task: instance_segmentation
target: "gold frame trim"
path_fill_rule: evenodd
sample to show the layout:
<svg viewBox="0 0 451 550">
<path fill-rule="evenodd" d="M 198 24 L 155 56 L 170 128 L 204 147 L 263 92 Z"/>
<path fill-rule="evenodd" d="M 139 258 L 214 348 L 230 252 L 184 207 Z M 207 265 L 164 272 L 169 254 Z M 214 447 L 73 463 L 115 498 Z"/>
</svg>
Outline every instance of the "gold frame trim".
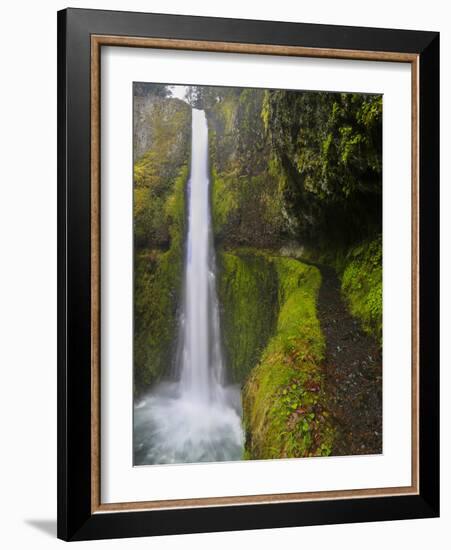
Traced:
<svg viewBox="0 0 451 550">
<path fill-rule="evenodd" d="M 317 500 L 333 500 L 347 498 L 382 497 L 419 494 L 419 56 L 415 54 L 286 46 L 221 42 L 101 35 L 91 35 L 91 42 L 91 345 L 91 513 L 98 513 L 140 510 L 158 510 L 174 508 L 184 508 L 310 501 Z M 410 63 L 412 75 L 412 135 L 411 139 L 412 155 L 412 269 L 412 386 L 411 390 L 412 404 L 412 478 L 410 486 L 381 488 L 238 496 L 135 502 L 101 503 L 100 492 L 100 184 L 100 51 L 102 46 L 113 46 L 251 54 L 396 62 Z"/>
</svg>

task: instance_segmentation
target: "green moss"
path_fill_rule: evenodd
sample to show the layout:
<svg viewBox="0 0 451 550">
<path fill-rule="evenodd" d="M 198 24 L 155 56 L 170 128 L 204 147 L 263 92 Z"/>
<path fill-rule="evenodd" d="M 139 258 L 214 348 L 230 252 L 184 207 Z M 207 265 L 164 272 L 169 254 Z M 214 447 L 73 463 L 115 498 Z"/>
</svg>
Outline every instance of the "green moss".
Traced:
<svg viewBox="0 0 451 550">
<path fill-rule="evenodd" d="M 265 93 L 261 90 L 241 89 L 231 89 L 218 95 L 207 110 L 209 129 L 209 149 L 211 169 L 213 226 L 216 242 L 232 248 L 247 246 L 265 248 L 276 245 L 279 241 L 284 223 L 280 194 L 277 185 L 278 177 L 268 171 L 269 144 L 261 117 L 262 105 Z"/>
<path fill-rule="evenodd" d="M 170 366 L 173 355 L 177 321 L 177 314 L 182 284 L 183 242 L 185 227 L 185 189 L 189 171 L 191 124 L 191 109 L 185 102 L 169 98 L 154 98 L 152 109 L 146 124 L 150 125 L 150 148 L 137 159 L 134 166 L 134 391 L 139 394 L 165 373 Z"/>
<path fill-rule="evenodd" d="M 144 251 L 138 249 L 135 254 L 134 289 L 134 382 L 135 392 L 139 392 L 146 388 L 163 374 L 170 364 L 174 348 L 174 334 L 176 334 L 177 312 L 182 284 L 183 260 L 183 240 L 185 221 L 185 187 L 188 176 L 188 168 L 185 164 L 172 185 L 172 192 L 168 196 L 163 206 L 163 213 L 170 233 L 171 241 L 169 250 L 165 252 L 155 249 Z"/>
<path fill-rule="evenodd" d="M 328 419 L 320 367 L 324 352 L 324 340 L 316 314 L 316 301 L 321 279 L 318 269 L 289 258 L 269 257 L 268 260 L 276 271 L 278 279 L 280 306 L 275 334 L 269 341 L 258 365 L 251 373 L 243 391 L 244 420 L 247 434 L 246 449 L 249 457 L 255 459 L 314 456 L 330 455 L 334 434 Z"/>
<path fill-rule="evenodd" d="M 137 157 L 134 166 L 134 387 L 136 394 L 144 391 L 168 370 L 171 364 L 177 325 L 177 314 L 182 286 L 183 254 L 183 245 L 185 229 L 185 188 L 189 173 L 192 109 L 184 102 L 172 98 L 154 97 L 146 105 L 141 131 L 148 133 L 149 148 Z"/>
<path fill-rule="evenodd" d="M 244 420 L 247 435 L 245 457 L 252 459 L 330 455 L 334 433 L 329 422 L 325 402 L 321 369 L 325 343 L 316 314 L 316 301 L 322 278 L 318 269 L 290 258 L 278 257 L 267 251 L 243 248 L 221 253 L 220 258 L 219 295 L 222 306 L 222 323 L 224 335 L 224 347 L 227 353 L 228 365 L 237 381 L 243 382 L 243 398 Z"/>
<path fill-rule="evenodd" d="M 277 278 L 273 267 L 262 254 L 256 254 L 246 250 L 240 250 L 233 253 L 225 252 L 218 255 L 219 270 L 218 291 L 220 303 L 222 304 L 222 322 L 224 346 L 228 367 L 235 382 L 244 382 L 251 369 L 256 365 L 272 331 L 275 325 L 277 309 Z"/>
<path fill-rule="evenodd" d="M 178 263 L 181 263 L 181 251 L 183 244 L 185 229 L 185 189 L 189 174 L 188 163 L 182 166 L 178 175 L 175 179 L 172 186 L 172 191 L 167 197 L 163 209 L 171 239 L 171 249 L 177 250 Z"/>
<path fill-rule="evenodd" d="M 191 109 L 183 102 L 171 99 L 159 99 L 155 101 L 151 119 L 152 133 L 152 146 L 134 163 L 134 239 L 136 247 L 142 249 L 167 249 L 171 238 L 166 209 L 167 198 L 173 193 L 173 187 L 183 165 L 187 163 L 189 151 L 191 120 Z"/>
<path fill-rule="evenodd" d="M 367 332 L 373 334 L 382 345 L 382 238 L 380 237 L 373 241 L 363 243 L 349 251 L 345 260 L 342 278 L 342 291 L 352 314 L 361 320 L 364 328 Z"/>
<path fill-rule="evenodd" d="M 238 198 L 234 184 L 234 178 L 223 174 L 220 177 L 214 167 L 211 172 L 211 191 L 213 229 L 215 236 L 222 236 L 226 231 L 227 223 L 232 217 L 238 206 Z"/>
<path fill-rule="evenodd" d="M 216 241 L 230 247 L 257 247 L 266 248 L 279 242 L 282 219 L 276 189 L 276 181 L 274 177 L 266 173 L 254 175 L 239 175 L 235 172 L 229 173 L 218 173 L 214 166 L 211 171 L 212 184 L 211 188 L 213 228 Z"/>
<path fill-rule="evenodd" d="M 310 248 L 306 246 L 286 246 L 281 248 L 280 253 L 285 256 L 294 257 L 302 261 L 328 266 L 334 269 L 341 281 L 341 291 L 351 314 L 360 320 L 365 331 L 373 336 L 382 344 L 382 310 L 383 306 L 382 299 L 382 239 L 380 235 L 376 240 L 365 241 L 356 246 L 347 249 L 342 247 L 336 248 L 331 247 L 321 250 Z"/>
<path fill-rule="evenodd" d="M 168 260 L 171 252 L 149 254 L 143 253 L 135 258 L 135 271 L 134 320 L 135 324 L 134 337 L 134 356 L 135 374 L 134 383 L 135 391 L 139 392 L 148 386 L 163 373 L 170 360 L 171 355 L 176 306 L 173 289 L 176 282 L 175 271 Z"/>
</svg>

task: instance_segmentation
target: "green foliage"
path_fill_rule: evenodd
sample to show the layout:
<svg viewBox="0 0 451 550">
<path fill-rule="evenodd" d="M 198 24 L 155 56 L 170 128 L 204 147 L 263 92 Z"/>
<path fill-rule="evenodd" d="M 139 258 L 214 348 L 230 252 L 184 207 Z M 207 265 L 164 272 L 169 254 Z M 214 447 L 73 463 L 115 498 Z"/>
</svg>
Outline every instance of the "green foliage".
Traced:
<svg viewBox="0 0 451 550">
<path fill-rule="evenodd" d="M 171 92 L 169 86 L 161 84 L 157 84 L 142 82 L 133 82 L 133 90 L 134 96 L 140 97 L 147 96 L 151 96 L 163 98 L 170 96 Z"/>
<path fill-rule="evenodd" d="M 345 261 L 342 279 L 342 292 L 349 305 L 351 313 L 361 319 L 364 329 L 375 336 L 382 345 L 382 236 L 371 242 L 365 242 L 350 250 Z"/>
<path fill-rule="evenodd" d="M 287 214 L 291 220 L 290 229 L 297 238 L 313 242 L 316 246 L 351 244 L 357 235 L 370 235 L 381 229 L 382 188 L 381 183 L 382 155 L 382 96 L 360 94 L 271 90 L 266 93 L 262 114 L 273 147 L 272 154 L 276 156 L 284 176 L 280 185 Z"/>
<path fill-rule="evenodd" d="M 259 364 L 251 371 L 243 391 L 244 420 L 247 434 L 246 443 L 247 456 L 254 459 L 299 457 L 310 456 L 328 456 L 331 452 L 334 432 L 328 419 L 320 367 L 324 352 L 324 341 L 316 314 L 316 301 L 321 278 L 317 268 L 303 264 L 293 259 L 267 256 L 266 260 L 275 272 L 278 283 L 279 312 L 275 330 L 262 353 Z"/>
</svg>

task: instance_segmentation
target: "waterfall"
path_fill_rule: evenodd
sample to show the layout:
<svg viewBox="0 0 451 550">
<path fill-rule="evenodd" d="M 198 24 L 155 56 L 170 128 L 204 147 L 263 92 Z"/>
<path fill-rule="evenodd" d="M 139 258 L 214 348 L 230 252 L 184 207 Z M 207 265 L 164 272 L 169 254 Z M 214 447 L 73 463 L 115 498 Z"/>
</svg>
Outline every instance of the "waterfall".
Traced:
<svg viewBox="0 0 451 550">
<path fill-rule="evenodd" d="M 208 148 L 208 131 L 205 113 L 193 108 L 191 174 L 189 185 L 187 251 L 185 266 L 185 291 L 181 339 L 182 345 L 181 370 L 181 391 L 191 393 L 194 399 L 209 402 L 217 391 L 219 383 L 215 375 L 222 376 L 222 356 L 220 350 L 219 322 L 215 278 L 215 257 L 211 234 L 211 221 L 209 205 Z"/>
<path fill-rule="evenodd" d="M 216 288 L 216 264 L 211 227 L 210 198 L 208 166 L 208 128 L 204 111 L 193 109 L 192 126 L 191 171 L 188 187 L 188 224 L 184 270 L 183 305 L 179 322 L 177 365 L 177 380 L 162 383 L 134 406 L 134 465 L 145 464 L 180 463 L 231 460 L 238 460 L 242 457 L 243 433 L 241 425 L 241 408 L 239 387 L 225 384 L 224 362 L 222 355 L 219 310 Z"/>
</svg>

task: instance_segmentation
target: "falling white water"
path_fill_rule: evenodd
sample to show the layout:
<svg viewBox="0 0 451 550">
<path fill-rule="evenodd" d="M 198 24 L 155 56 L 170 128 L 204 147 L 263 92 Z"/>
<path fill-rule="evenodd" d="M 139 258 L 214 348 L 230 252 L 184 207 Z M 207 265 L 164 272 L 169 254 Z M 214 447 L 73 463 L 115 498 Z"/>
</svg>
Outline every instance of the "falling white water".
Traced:
<svg viewBox="0 0 451 550">
<path fill-rule="evenodd" d="M 184 297 L 180 322 L 177 360 L 178 380 L 163 383 L 134 406 L 134 465 L 236 460 L 241 459 L 243 447 L 240 394 L 238 386 L 226 385 L 221 346 L 219 314 L 215 275 L 215 257 L 211 231 L 211 219 L 209 203 L 208 146 L 208 130 L 205 113 L 193 108 L 192 130 L 191 172 L 188 190 L 188 226 L 184 278 Z"/>
</svg>

